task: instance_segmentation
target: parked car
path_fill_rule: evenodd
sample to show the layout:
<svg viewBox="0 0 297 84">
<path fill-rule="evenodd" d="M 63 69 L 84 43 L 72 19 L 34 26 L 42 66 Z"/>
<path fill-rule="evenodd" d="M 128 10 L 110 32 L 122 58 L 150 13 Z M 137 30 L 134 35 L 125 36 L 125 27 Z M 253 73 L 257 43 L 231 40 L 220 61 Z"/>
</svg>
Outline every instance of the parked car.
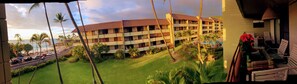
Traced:
<svg viewBox="0 0 297 84">
<path fill-rule="evenodd" d="M 40 59 L 42 57 L 40 56 L 33 56 L 32 59 L 35 60 Z"/>
<path fill-rule="evenodd" d="M 47 56 L 54 55 L 54 53 L 52 52 L 50 52 L 46 54 Z"/>
<path fill-rule="evenodd" d="M 17 59 L 12 59 L 11 61 L 10 59 L 10 64 L 13 64 L 11 65 L 16 64 L 21 62 L 21 61 Z"/>
<path fill-rule="evenodd" d="M 26 57 L 22 60 L 25 61 L 31 61 L 33 58 L 29 56 L 30 57 Z"/>
</svg>

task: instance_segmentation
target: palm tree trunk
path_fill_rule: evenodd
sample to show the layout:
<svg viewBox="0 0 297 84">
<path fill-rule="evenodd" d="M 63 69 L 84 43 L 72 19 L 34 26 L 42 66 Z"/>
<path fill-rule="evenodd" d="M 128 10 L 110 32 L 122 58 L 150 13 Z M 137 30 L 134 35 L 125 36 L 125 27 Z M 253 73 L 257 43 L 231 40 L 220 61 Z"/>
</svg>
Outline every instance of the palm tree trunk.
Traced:
<svg viewBox="0 0 297 84">
<path fill-rule="evenodd" d="M 172 11 L 172 7 L 171 0 L 169 0 L 169 6 L 170 10 L 170 14 L 171 16 L 173 12 Z M 175 30 L 174 29 L 173 26 L 173 22 L 171 21 L 170 20 L 171 29 Z M 175 49 L 175 45 L 173 45 L 173 52 Z M 173 32 L 173 34 L 174 34 L 174 33 Z"/>
<path fill-rule="evenodd" d="M 40 57 L 41 55 L 41 50 L 42 52 L 41 48 L 42 50 L 41 44 L 39 44 L 39 49 L 40 47 L 39 52 Z"/>
<path fill-rule="evenodd" d="M 67 10 L 72 22 L 74 25 L 78 33 L 80 39 L 86 51 L 87 51 L 87 55 L 90 62 L 93 68 L 94 69 L 95 69 L 96 74 L 98 77 L 101 84 L 103 84 L 103 81 L 100 75 L 100 73 L 99 73 L 97 68 L 93 60 L 93 56 L 91 55 L 90 51 L 85 43 L 85 41 L 84 41 L 79 29 L 75 21 L 70 9 L 68 4 L 66 2 L 65 5 L 67 9 Z"/>
<path fill-rule="evenodd" d="M 48 17 L 47 10 L 45 2 L 43 4 L 44 6 L 46 18 L 47 22 L 51 37 L 52 42 L 54 49 L 56 61 L 56 63 L 58 71 L 60 82 L 62 84 L 63 84 L 63 81 L 60 69 L 59 62 L 57 54 L 56 49 L 54 42 L 54 40 L 50 25 Z"/>
<path fill-rule="evenodd" d="M 82 17 L 82 14 L 81 13 L 79 1 L 77 1 L 78 9 L 80 17 L 81 22 L 85 33 L 85 37 L 88 48 L 90 49 L 89 43 L 88 40 L 86 33 L 85 27 L 84 24 Z M 97 83 L 95 79 L 94 70 L 92 66 L 92 70 L 93 82 L 94 84 L 98 84 Z"/>
<path fill-rule="evenodd" d="M 62 22 L 60 22 L 61 27 L 62 27 L 64 38 L 67 38 L 66 37 L 66 36 Z M 64 40 L 65 40 L 66 39 L 64 39 Z"/>
<path fill-rule="evenodd" d="M 162 27 L 161 29 L 159 22 L 155 9 L 154 5 L 154 1 L 152 0 L 151 1 L 152 9 L 157 23 L 158 27 L 159 28 L 163 39 L 166 46 L 166 48 L 172 60 L 175 61 L 175 58 L 173 58 L 172 53 L 170 51 L 166 41 L 164 35 L 162 31 Z"/>
<path fill-rule="evenodd" d="M 203 62 L 201 58 L 201 54 L 200 50 L 201 52 L 200 43 L 200 33 L 199 35 L 200 30 L 201 29 L 197 28 L 198 29 L 197 33 L 198 31 L 197 36 L 198 40 L 197 44 L 198 50 L 197 56 L 201 63 L 203 64 Z M 201 19 L 203 18 L 201 18 L 202 14 L 203 4 L 203 0 L 200 0 L 200 6 L 199 17 L 198 15 L 199 19 Z M 200 20 L 199 20 L 198 23 L 198 27 L 200 27 L 200 22 L 199 24 Z"/>
</svg>

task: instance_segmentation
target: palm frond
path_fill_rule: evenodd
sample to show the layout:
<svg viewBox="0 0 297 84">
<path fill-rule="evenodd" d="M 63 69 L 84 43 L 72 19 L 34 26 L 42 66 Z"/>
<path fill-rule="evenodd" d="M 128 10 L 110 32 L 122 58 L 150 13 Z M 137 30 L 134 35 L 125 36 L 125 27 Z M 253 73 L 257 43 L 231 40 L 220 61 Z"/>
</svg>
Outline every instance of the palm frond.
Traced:
<svg viewBox="0 0 297 84">
<path fill-rule="evenodd" d="M 30 7 L 29 12 L 30 13 L 32 9 L 36 8 L 40 6 L 39 3 L 35 3 Z"/>
</svg>

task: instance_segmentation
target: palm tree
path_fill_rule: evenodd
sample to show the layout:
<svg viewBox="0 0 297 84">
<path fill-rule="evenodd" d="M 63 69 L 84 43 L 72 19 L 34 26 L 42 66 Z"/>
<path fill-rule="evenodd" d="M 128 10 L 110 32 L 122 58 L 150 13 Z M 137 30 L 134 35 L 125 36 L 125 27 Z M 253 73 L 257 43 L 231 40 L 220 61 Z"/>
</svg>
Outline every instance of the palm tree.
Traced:
<svg viewBox="0 0 297 84">
<path fill-rule="evenodd" d="M 83 39 L 83 38 L 79 29 L 75 21 L 69 6 L 66 2 L 65 5 L 66 7 L 71 20 L 74 26 L 77 31 L 79 37 L 83 45 L 83 46 L 85 49 L 87 53 L 88 58 L 91 64 L 93 69 L 95 70 L 96 74 L 98 77 L 101 84 L 103 84 L 103 81 L 100 75 L 100 73 L 99 73 L 95 63 L 94 64 L 93 57 L 95 56 L 91 55 L 91 54 L 90 50 L 87 46 L 84 40 Z"/>
<path fill-rule="evenodd" d="M 166 41 L 165 42 L 165 38 L 161 28 L 160 25 L 156 11 L 154 5 L 154 1 L 152 0 L 150 0 L 151 2 L 153 12 L 157 23 L 157 25 L 161 33 L 163 39 L 166 46 L 166 48 L 172 60 L 175 61 L 175 57 L 174 59 L 170 51 Z"/>
<path fill-rule="evenodd" d="M 59 76 L 60 82 L 62 84 L 63 84 L 63 81 L 60 69 L 58 58 L 55 45 L 54 44 L 54 40 L 50 25 L 48 17 L 47 10 L 45 2 L 43 2 L 44 9 L 45 13 L 44 11 L 46 17 L 47 23 L 49 29 L 52 42 L 54 48 L 55 56 L 55 57 L 57 61 L 56 62 Z M 29 12 L 29 14 L 31 10 L 37 7 L 39 7 L 39 3 L 35 3 L 30 7 Z M 36 69 L 33 73 L 29 82 L 29 84 L 31 83 L 32 78 L 33 79 Z M 36 38 L 34 39 L 39 39 L 37 38 Z"/>
<path fill-rule="evenodd" d="M 22 41 L 23 41 L 20 35 L 21 34 L 15 34 L 15 38 L 17 39 L 17 43 L 20 43 L 20 45 Z"/>
<path fill-rule="evenodd" d="M 68 19 L 65 19 L 63 14 L 63 16 L 61 12 L 56 14 L 56 18 L 54 19 L 54 22 L 56 22 L 56 23 L 60 23 L 61 26 L 63 31 L 64 38 L 66 38 L 65 31 L 64 31 L 63 22 L 67 21 Z M 66 39 L 65 40 L 66 40 Z"/>
<path fill-rule="evenodd" d="M 197 33 L 198 31 L 197 36 L 198 42 L 197 43 L 198 51 L 197 56 L 200 62 L 203 64 L 203 62 L 201 57 L 201 53 L 200 50 L 201 52 L 200 43 L 200 33 L 199 35 L 200 30 L 201 29 L 197 28 Z M 200 0 L 200 7 L 199 16 L 198 14 L 199 19 L 201 19 L 203 6 L 203 0 Z M 200 24 L 199 22 L 201 21 L 198 21 L 198 26 L 199 28 Z"/>
<path fill-rule="evenodd" d="M 42 45 L 41 47 L 42 43 L 47 42 L 51 42 L 46 38 L 50 38 L 49 37 L 46 33 L 41 33 L 40 35 L 38 34 L 33 34 L 31 38 L 30 37 L 30 42 L 34 42 L 38 45 L 40 54 L 41 57 L 41 53 Z"/>
</svg>

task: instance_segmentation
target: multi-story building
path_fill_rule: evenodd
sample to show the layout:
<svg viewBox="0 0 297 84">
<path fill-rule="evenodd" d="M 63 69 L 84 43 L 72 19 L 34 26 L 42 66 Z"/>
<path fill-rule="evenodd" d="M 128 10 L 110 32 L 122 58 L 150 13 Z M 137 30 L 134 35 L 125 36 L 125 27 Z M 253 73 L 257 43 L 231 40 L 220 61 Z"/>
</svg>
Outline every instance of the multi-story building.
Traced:
<svg viewBox="0 0 297 84">
<path fill-rule="evenodd" d="M 108 53 L 113 53 L 117 51 L 115 50 L 121 49 L 125 49 L 126 51 L 130 48 L 138 48 L 140 52 L 141 51 L 145 51 L 149 49 L 149 47 L 165 47 L 165 41 L 169 45 L 174 45 L 181 40 L 185 40 L 189 38 L 185 37 L 176 37 L 175 34 L 179 32 L 181 32 L 185 30 L 190 30 L 192 33 L 190 37 L 191 39 L 195 39 L 197 37 L 197 33 L 198 29 L 197 28 L 201 29 L 200 30 L 200 35 L 205 34 L 217 32 L 222 30 L 221 24 L 222 24 L 221 20 L 210 17 L 208 18 L 204 18 L 200 19 L 194 16 L 191 16 L 179 14 L 166 14 L 166 19 L 159 19 L 160 25 L 165 38 L 164 42 L 162 36 L 161 32 L 158 27 L 155 19 L 149 19 L 127 20 L 123 20 L 119 21 L 109 22 L 94 24 L 85 25 L 85 31 L 81 25 L 79 28 L 82 33 L 83 36 L 85 32 L 89 42 L 91 46 L 92 44 L 100 42 L 109 46 L 110 50 Z M 198 27 L 198 23 L 200 20 L 201 24 L 199 27 Z M 73 30 L 72 32 L 77 32 L 77 30 Z M 205 28 L 207 29 L 202 29 Z"/>
</svg>

